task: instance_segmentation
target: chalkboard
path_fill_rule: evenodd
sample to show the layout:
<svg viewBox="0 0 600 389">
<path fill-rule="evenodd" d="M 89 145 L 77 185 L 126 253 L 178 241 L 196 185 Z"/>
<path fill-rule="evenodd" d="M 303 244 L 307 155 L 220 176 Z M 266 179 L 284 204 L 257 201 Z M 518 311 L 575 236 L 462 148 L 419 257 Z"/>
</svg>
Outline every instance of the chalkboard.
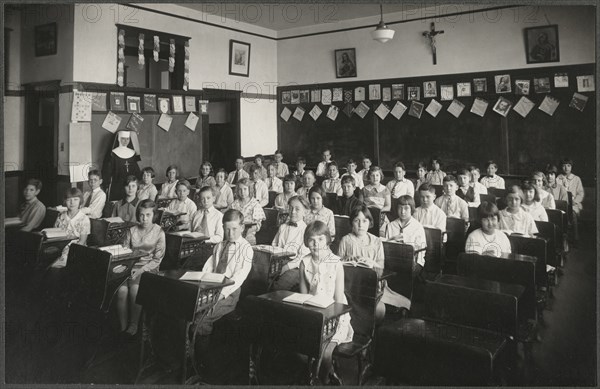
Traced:
<svg viewBox="0 0 600 389">
<path fill-rule="evenodd" d="M 596 179 L 595 130 L 596 125 L 594 92 L 581 92 L 589 98 L 583 113 L 569 106 L 574 92 L 578 92 L 576 76 L 595 74 L 594 64 L 564 66 L 540 67 L 459 74 L 307 85 L 296 85 L 278 89 L 278 115 L 286 107 L 293 112 L 298 105 L 303 106 L 307 112 L 301 122 L 292 117 L 287 122 L 280 118 L 278 124 L 278 143 L 286 154 L 285 160 L 291 163 L 296 155 L 305 155 L 309 165 L 317 165 L 322 148 L 331 147 L 339 160 L 343 161 L 349 157 L 358 158 L 365 153 L 374 156 L 373 161 L 389 171 L 397 160 L 403 161 L 409 170 L 414 170 L 419 161 L 428 161 L 433 156 L 439 156 L 444 164 L 444 169 L 451 171 L 472 163 L 483 168 L 486 160 L 496 160 L 503 175 L 528 175 L 534 170 L 543 169 L 548 162 L 557 163 L 563 155 L 574 159 L 574 171 L 586 181 Z M 402 103 L 408 106 L 406 91 L 409 86 L 421 87 L 421 101 L 427 107 L 432 99 L 422 97 L 423 82 L 436 81 L 438 95 L 435 99 L 442 104 L 442 109 L 435 118 L 424 110 L 420 119 L 405 114 L 398 120 L 389 114 L 383 121 L 372 112 L 382 101 L 364 101 L 371 109 L 363 120 L 354 113 L 350 119 L 340 112 L 336 121 L 332 121 L 324 116 L 328 107 L 317 103 L 325 113 L 315 122 L 307 113 L 315 104 L 282 104 L 282 93 L 294 90 L 308 90 L 340 88 L 353 90 L 357 85 L 367 88 L 371 84 L 379 84 L 382 89 L 393 84 L 404 84 L 405 90 Z M 505 118 L 491 109 L 501 95 L 515 105 L 522 96 L 515 94 L 515 80 L 530 80 L 529 98 L 536 105 L 525 119 L 512 109 Z M 549 77 L 551 88 L 549 95 L 560 100 L 560 105 L 551 117 L 537 108 L 546 95 L 534 91 L 534 78 Z M 455 98 L 466 106 L 457 119 L 447 111 L 451 101 L 440 101 L 440 89 L 441 85 L 452 85 Z M 495 93 L 494 76 L 504 74 L 511 75 L 512 93 Z M 470 112 L 475 97 L 483 98 L 490 104 L 483 118 Z M 457 83 L 471 83 L 471 97 L 457 97 Z M 558 73 L 567 73 L 569 80 L 568 87 L 554 87 L 554 76 Z M 474 92 L 473 78 L 486 78 L 488 92 Z M 391 109 L 396 102 L 388 100 L 387 105 Z M 355 108 L 359 103 L 353 102 Z"/>
</svg>

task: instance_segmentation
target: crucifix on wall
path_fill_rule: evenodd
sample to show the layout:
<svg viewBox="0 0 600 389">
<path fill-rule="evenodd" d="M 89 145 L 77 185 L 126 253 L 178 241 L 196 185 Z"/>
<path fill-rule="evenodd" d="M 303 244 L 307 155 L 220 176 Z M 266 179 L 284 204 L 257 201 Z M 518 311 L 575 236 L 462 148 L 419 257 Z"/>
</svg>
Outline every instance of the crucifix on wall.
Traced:
<svg viewBox="0 0 600 389">
<path fill-rule="evenodd" d="M 431 47 L 433 59 L 433 64 L 435 65 L 437 64 L 436 47 L 436 43 L 435 39 L 436 35 L 441 34 L 445 33 L 444 32 L 443 30 L 437 31 L 435 29 L 435 23 L 433 22 L 432 21 L 431 26 L 429 31 L 425 31 L 422 35 L 426 37 L 429 41 Z"/>
</svg>

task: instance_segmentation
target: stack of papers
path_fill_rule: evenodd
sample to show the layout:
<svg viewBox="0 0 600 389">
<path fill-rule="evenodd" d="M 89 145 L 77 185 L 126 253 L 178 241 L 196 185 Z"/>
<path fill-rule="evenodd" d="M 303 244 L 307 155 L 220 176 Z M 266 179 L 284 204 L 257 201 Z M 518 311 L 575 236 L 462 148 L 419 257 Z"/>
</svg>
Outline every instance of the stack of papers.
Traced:
<svg viewBox="0 0 600 389">
<path fill-rule="evenodd" d="M 326 308 L 335 302 L 334 301 L 333 298 L 327 296 L 321 295 L 315 296 L 308 294 L 294 293 L 282 300 L 285 302 L 313 306 L 321 308 Z"/>
</svg>

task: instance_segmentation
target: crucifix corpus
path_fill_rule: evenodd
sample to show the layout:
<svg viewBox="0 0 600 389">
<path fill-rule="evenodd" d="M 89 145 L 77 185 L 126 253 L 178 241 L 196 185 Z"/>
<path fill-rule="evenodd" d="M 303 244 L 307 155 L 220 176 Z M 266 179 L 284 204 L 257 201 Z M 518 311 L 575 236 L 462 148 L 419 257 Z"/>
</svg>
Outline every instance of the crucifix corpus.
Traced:
<svg viewBox="0 0 600 389">
<path fill-rule="evenodd" d="M 437 31 L 435 29 L 435 24 L 433 21 L 431 24 L 430 30 L 428 31 L 423 32 L 422 35 L 426 37 L 429 41 L 431 47 L 433 59 L 433 64 L 435 65 L 437 64 L 436 47 L 436 42 L 435 37 L 439 34 L 443 34 L 444 32 L 443 30 Z"/>
</svg>

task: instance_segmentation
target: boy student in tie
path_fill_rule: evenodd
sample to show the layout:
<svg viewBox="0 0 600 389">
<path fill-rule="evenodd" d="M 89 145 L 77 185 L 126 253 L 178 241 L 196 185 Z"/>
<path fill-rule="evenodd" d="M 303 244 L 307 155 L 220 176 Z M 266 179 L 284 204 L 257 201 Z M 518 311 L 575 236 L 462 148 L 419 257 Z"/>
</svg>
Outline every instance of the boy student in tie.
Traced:
<svg viewBox="0 0 600 389">
<path fill-rule="evenodd" d="M 297 195 L 295 191 L 296 180 L 295 175 L 289 174 L 284 177 L 283 182 L 283 192 L 277 195 L 274 202 L 274 208 L 278 210 L 283 212 L 287 211 L 288 207 L 288 200 Z"/>
<path fill-rule="evenodd" d="M 186 180 L 180 180 L 177 185 L 176 190 L 177 198 L 171 202 L 167 208 L 167 211 L 172 212 L 185 212 L 179 217 L 177 230 L 189 230 L 191 216 L 198 210 L 196 204 L 190 199 L 188 197 L 191 187 L 190 183 Z"/>
<path fill-rule="evenodd" d="M 400 161 L 394 165 L 394 179 L 388 182 L 387 186 L 391 193 L 391 198 L 396 199 L 404 195 L 408 195 L 414 198 L 414 187 L 413 183 L 409 180 L 405 178 L 406 171 L 404 163 Z"/>
<path fill-rule="evenodd" d="M 316 175 L 320 177 L 324 177 L 326 176 L 328 172 L 327 168 L 330 162 L 331 162 L 332 154 L 330 149 L 324 149 L 322 153 L 322 161 L 318 164 L 317 168 Z"/>
<path fill-rule="evenodd" d="M 370 157 L 366 155 L 362 157 L 362 163 L 363 169 L 357 173 L 362 176 L 361 177 L 364 185 L 368 185 L 370 182 L 370 170 L 372 163 Z"/>
<path fill-rule="evenodd" d="M 214 322 L 235 309 L 239 300 L 241 288 L 251 269 L 254 252 L 249 242 L 241 236 L 244 229 L 244 216 L 239 210 L 229 209 L 223 216 L 223 224 L 224 240 L 216 245 L 213 250 L 213 254 L 205 263 L 202 271 L 223 274 L 227 278 L 235 282 L 231 285 L 226 287 L 221 290 L 218 302 L 214 305 L 202 319 L 197 329 L 199 337 L 198 344 L 201 358 L 208 362 L 210 356 L 209 349 L 209 336 L 212 332 Z M 197 315 L 198 319 L 203 315 Z"/>
<path fill-rule="evenodd" d="M 235 186 L 239 180 L 245 178 L 249 178 L 249 174 L 243 169 L 244 165 L 244 161 L 242 156 L 238 156 L 235 161 L 235 170 L 229 173 L 229 176 L 227 177 L 227 181 L 230 186 Z"/>
<path fill-rule="evenodd" d="M 461 169 L 458 173 L 458 190 L 456 191 L 456 195 L 465 201 L 469 207 L 478 207 L 480 203 L 480 198 L 479 193 L 475 190 L 474 186 L 470 186 L 471 176 L 470 172 L 466 169 Z"/>
<path fill-rule="evenodd" d="M 444 232 L 446 231 L 446 214 L 434 203 L 435 195 L 435 189 L 433 185 L 426 183 L 419 188 L 419 193 L 421 200 L 420 206 L 415 210 L 414 217 L 417 220 L 425 227 L 436 228 Z"/>
<path fill-rule="evenodd" d="M 312 170 L 308 170 L 303 174 L 302 181 L 302 187 L 298 188 L 296 192 L 298 195 L 303 197 L 308 200 L 308 193 L 310 190 L 314 185 L 316 181 L 316 177 L 314 172 Z"/>
<path fill-rule="evenodd" d="M 140 201 L 147 199 L 155 201 L 158 193 L 156 186 L 152 182 L 155 177 L 155 170 L 151 167 L 146 167 L 142 169 L 142 182 L 138 186 L 137 198 Z"/>
<path fill-rule="evenodd" d="M 22 223 L 20 230 L 29 232 L 39 227 L 43 222 L 46 212 L 46 208 L 42 202 L 37 199 L 42 187 L 41 181 L 36 179 L 29 179 L 23 191 L 24 199 L 25 201 L 21 205 L 19 213 L 19 217 Z"/>
<path fill-rule="evenodd" d="M 467 203 L 455 194 L 458 188 L 455 177 L 451 175 L 446 175 L 443 180 L 443 188 L 444 194 L 435 200 L 435 204 L 445 213 L 448 218 L 456 218 L 465 220 L 468 224 L 469 216 Z"/>
<path fill-rule="evenodd" d="M 573 160 L 566 158 L 560 161 L 562 172 L 563 173 L 556 178 L 556 182 L 560 185 L 564 186 L 566 190 L 572 194 L 572 201 L 574 237 L 577 241 L 579 236 L 578 231 L 578 218 L 583 208 L 582 204 L 584 197 L 584 189 L 580 177 L 572 173 Z"/>
<path fill-rule="evenodd" d="M 263 164 L 264 158 L 262 154 L 256 154 L 254 158 L 254 164 L 258 169 L 260 173 L 260 179 L 264 181 L 267 177 L 267 170 L 264 166 Z"/>
<path fill-rule="evenodd" d="M 136 222 L 136 208 L 138 204 L 139 200 L 137 197 L 138 185 L 137 178 L 132 175 L 126 177 L 124 184 L 125 197 L 115 205 L 111 216 L 117 216 L 125 221 L 130 222 Z"/>
<path fill-rule="evenodd" d="M 297 158 L 296 165 L 296 169 L 291 173 L 295 176 L 296 180 L 296 188 L 299 188 L 302 184 L 303 176 L 305 172 L 306 160 L 304 157 L 300 156 Z"/>
<path fill-rule="evenodd" d="M 310 207 L 308 201 L 303 197 L 295 196 L 289 199 L 288 204 L 289 218 L 288 222 L 281 224 L 272 242 L 273 246 L 282 248 L 295 253 L 291 258 L 291 261 L 282 267 L 281 272 L 274 282 L 273 287 L 274 290 L 298 290 L 299 276 L 298 266 L 300 261 L 305 255 L 309 254 L 309 250 L 304 244 L 303 237 L 307 225 L 303 220 Z"/>
<path fill-rule="evenodd" d="M 362 179 L 362 175 L 358 174 L 356 171 L 357 166 L 356 162 L 352 159 L 349 159 L 346 166 L 348 171 L 341 176 L 343 179 L 344 177 L 349 175 L 353 177 L 355 181 L 355 186 L 360 189 L 364 188 L 364 184 Z"/>
<path fill-rule="evenodd" d="M 230 207 L 234 200 L 233 192 L 230 186 L 226 183 L 227 172 L 223 169 L 219 169 L 215 176 L 215 208 L 224 212 L 224 210 Z"/>
<path fill-rule="evenodd" d="M 213 187 L 206 186 L 201 188 L 198 197 L 199 208 L 193 215 L 191 219 L 191 232 L 200 232 L 201 234 L 210 238 L 205 242 L 215 244 L 221 242 L 223 239 L 223 227 L 222 225 L 223 213 L 219 212 L 214 206 L 215 197 Z"/>
<path fill-rule="evenodd" d="M 259 167 L 253 164 L 250 169 L 251 185 L 252 189 L 251 191 L 251 195 L 258 200 L 261 207 L 266 207 L 269 201 L 268 190 L 267 184 L 262 180 L 261 175 L 261 171 Z"/>
<path fill-rule="evenodd" d="M 283 163 L 283 154 L 280 150 L 276 150 L 274 154 L 274 158 L 275 162 L 274 163 L 276 170 L 276 177 L 281 178 L 285 177 L 288 173 L 289 175 L 289 170 L 287 164 Z"/>
<path fill-rule="evenodd" d="M 486 163 L 487 176 L 481 179 L 481 183 L 487 188 L 492 188 L 505 189 L 505 183 L 504 179 L 496 174 L 498 169 L 497 164 L 491 160 Z"/>
<path fill-rule="evenodd" d="M 481 183 L 479 181 L 481 175 L 480 173 L 480 169 L 476 166 L 473 165 L 469 167 L 469 171 L 471 176 L 471 182 L 470 184 L 478 194 L 488 194 L 487 188 Z"/>
<path fill-rule="evenodd" d="M 337 205 L 336 210 L 337 214 L 342 215 L 350 216 L 350 214 L 354 208 L 363 204 L 362 200 L 361 200 L 355 196 L 355 181 L 353 177 L 349 175 L 347 175 L 342 178 L 341 182 L 342 190 L 342 196 L 337 197 Z"/>
<path fill-rule="evenodd" d="M 430 162 L 431 170 L 427 173 L 426 177 L 428 183 L 435 185 L 443 185 L 443 179 L 447 174 L 441 170 L 441 161 L 438 156 L 431 158 Z"/>
<path fill-rule="evenodd" d="M 270 164 L 267 169 L 268 176 L 265 181 L 267 185 L 269 191 L 273 191 L 279 193 L 283 192 L 283 185 L 281 179 L 279 179 L 276 175 L 276 168 L 274 164 Z"/>
<path fill-rule="evenodd" d="M 337 162 L 333 161 L 329 163 L 328 170 L 328 174 L 329 178 L 323 181 L 322 186 L 326 193 L 334 193 L 338 196 L 342 196 L 341 179 L 339 176 L 338 168 L 336 163 Z"/>
<path fill-rule="evenodd" d="M 90 191 L 86 191 L 83 196 L 83 205 L 82 212 L 92 218 L 98 218 L 102 217 L 102 212 L 106 202 L 106 194 L 100 187 L 103 181 L 100 171 L 95 169 L 88 172 L 88 183 L 90 187 Z M 115 184 L 121 184 L 120 182 Z"/>
</svg>

